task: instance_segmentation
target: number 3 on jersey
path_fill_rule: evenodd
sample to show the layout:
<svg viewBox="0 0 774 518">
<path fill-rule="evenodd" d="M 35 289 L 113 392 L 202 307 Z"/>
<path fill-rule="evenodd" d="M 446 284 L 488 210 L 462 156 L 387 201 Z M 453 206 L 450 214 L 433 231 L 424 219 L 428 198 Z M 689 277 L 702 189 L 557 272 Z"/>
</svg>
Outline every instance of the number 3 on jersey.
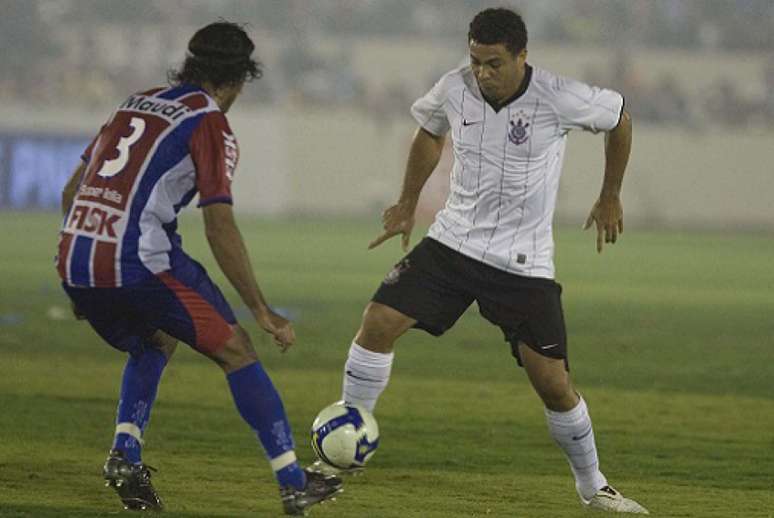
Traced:
<svg viewBox="0 0 774 518">
<path fill-rule="evenodd" d="M 146 124 L 143 118 L 136 117 L 132 117 L 129 123 L 132 131 L 129 135 L 120 138 L 116 146 L 119 155 L 114 159 L 105 160 L 102 167 L 97 173 L 100 177 L 107 178 L 113 177 L 122 171 L 125 167 L 129 159 L 130 147 L 138 141 L 142 136 L 145 130 Z"/>
</svg>

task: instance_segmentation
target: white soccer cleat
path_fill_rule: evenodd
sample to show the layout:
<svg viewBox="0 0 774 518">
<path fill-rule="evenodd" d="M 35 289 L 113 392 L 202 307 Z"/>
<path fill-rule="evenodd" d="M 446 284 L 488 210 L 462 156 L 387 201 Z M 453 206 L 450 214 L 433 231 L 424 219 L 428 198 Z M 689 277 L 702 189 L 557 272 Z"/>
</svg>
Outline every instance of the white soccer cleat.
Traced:
<svg viewBox="0 0 774 518">
<path fill-rule="evenodd" d="M 621 513 L 644 514 L 649 514 L 649 511 L 635 501 L 625 497 L 612 487 L 608 485 L 600 489 L 591 499 L 587 500 L 581 497 L 581 501 L 585 507 L 607 511 Z"/>
</svg>

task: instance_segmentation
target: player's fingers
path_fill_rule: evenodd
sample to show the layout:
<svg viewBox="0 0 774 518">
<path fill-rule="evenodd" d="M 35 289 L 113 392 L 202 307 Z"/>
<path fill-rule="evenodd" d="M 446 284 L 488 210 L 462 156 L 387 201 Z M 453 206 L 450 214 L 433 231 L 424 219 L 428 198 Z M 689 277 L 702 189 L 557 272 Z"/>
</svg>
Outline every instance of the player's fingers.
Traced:
<svg viewBox="0 0 774 518">
<path fill-rule="evenodd" d="M 259 322 L 260 325 L 263 330 L 267 333 L 271 334 L 271 335 L 276 337 L 278 331 L 275 325 L 270 321 L 265 321 L 267 322 Z"/>
<path fill-rule="evenodd" d="M 292 335 L 293 331 L 292 325 L 289 321 L 284 321 L 281 325 L 277 326 L 276 336 L 285 342 L 289 340 Z"/>
<path fill-rule="evenodd" d="M 286 330 L 281 330 L 283 331 L 278 332 L 274 337 L 275 344 L 281 348 L 284 353 L 293 343 L 290 336 L 289 337 Z"/>
<path fill-rule="evenodd" d="M 289 347 L 289 345 L 282 341 L 282 340 L 275 338 L 275 345 L 277 345 L 280 349 L 282 353 L 285 353 Z"/>
<path fill-rule="evenodd" d="M 597 248 L 597 252 L 600 253 L 602 252 L 604 236 L 604 230 L 602 226 L 598 224 L 597 229 L 597 238 L 596 242 Z"/>
<path fill-rule="evenodd" d="M 621 217 L 618 222 L 618 230 L 619 234 L 622 234 L 624 230 L 623 219 L 622 217 Z"/>
<path fill-rule="evenodd" d="M 610 242 L 614 244 L 617 240 L 617 233 L 618 235 L 617 229 L 617 225 L 615 224 L 611 224 L 609 228 Z"/>
<path fill-rule="evenodd" d="M 590 227 L 594 220 L 593 212 L 591 213 L 590 213 L 582 228 L 583 230 L 587 230 Z"/>
<path fill-rule="evenodd" d="M 378 237 L 369 244 L 368 248 L 369 250 L 374 248 L 378 246 L 385 241 L 395 235 L 395 233 L 387 231 Z"/>
</svg>

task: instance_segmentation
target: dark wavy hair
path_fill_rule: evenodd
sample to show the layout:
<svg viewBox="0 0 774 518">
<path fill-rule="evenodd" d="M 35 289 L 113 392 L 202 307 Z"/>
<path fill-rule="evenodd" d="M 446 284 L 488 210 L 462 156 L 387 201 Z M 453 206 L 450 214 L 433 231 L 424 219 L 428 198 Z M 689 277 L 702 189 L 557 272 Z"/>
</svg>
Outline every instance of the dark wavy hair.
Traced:
<svg viewBox="0 0 774 518">
<path fill-rule="evenodd" d="M 521 16 L 512 10 L 505 8 L 489 8 L 478 13 L 471 22 L 469 27 L 468 40 L 473 40 L 484 45 L 504 44 L 511 54 L 515 55 L 526 48 L 528 38 L 526 26 Z"/>
<path fill-rule="evenodd" d="M 171 84 L 188 83 L 198 85 L 209 83 L 216 88 L 233 85 L 260 78 L 262 74 L 262 64 L 251 57 L 255 47 L 242 25 L 222 20 L 210 24 L 198 30 L 189 41 L 186 59 L 179 70 L 169 70 L 168 79 Z"/>
</svg>

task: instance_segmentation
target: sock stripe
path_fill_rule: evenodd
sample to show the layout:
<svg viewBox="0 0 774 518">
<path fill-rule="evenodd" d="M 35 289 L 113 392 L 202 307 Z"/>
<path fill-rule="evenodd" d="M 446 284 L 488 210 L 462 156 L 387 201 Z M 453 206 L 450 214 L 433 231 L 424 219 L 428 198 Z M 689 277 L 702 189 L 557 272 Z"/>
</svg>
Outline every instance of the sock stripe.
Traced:
<svg viewBox="0 0 774 518">
<path fill-rule="evenodd" d="M 270 460 L 270 464 L 273 471 L 277 472 L 298 461 L 293 450 L 290 450 Z"/>
<path fill-rule="evenodd" d="M 144 445 L 144 442 L 142 438 L 142 431 L 138 426 L 133 423 L 125 422 L 119 423 L 116 427 L 115 434 L 117 435 L 121 433 L 129 435 L 135 438 L 140 444 L 140 445 Z"/>
</svg>

